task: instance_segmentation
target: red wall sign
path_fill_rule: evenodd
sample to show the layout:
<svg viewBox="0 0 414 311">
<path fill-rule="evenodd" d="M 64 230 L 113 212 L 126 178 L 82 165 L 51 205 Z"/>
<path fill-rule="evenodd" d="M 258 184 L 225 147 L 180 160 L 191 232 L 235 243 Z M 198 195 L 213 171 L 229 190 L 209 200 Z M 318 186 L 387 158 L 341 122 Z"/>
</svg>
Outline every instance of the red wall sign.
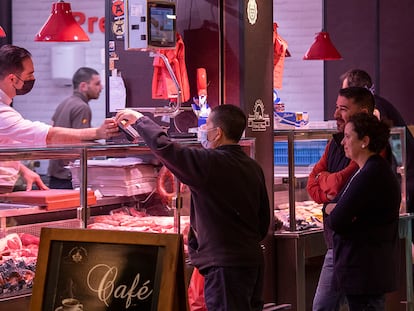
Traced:
<svg viewBox="0 0 414 311">
<path fill-rule="evenodd" d="M 99 29 L 103 34 L 105 31 L 105 17 L 103 17 L 99 18 L 95 16 L 91 17 L 86 17 L 86 14 L 82 12 L 72 12 L 73 15 L 75 19 L 80 25 L 85 25 L 83 24 L 87 23 L 87 29 L 89 33 L 94 33 L 96 30 L 96 28 L 100 28 Z"/>
</svg>

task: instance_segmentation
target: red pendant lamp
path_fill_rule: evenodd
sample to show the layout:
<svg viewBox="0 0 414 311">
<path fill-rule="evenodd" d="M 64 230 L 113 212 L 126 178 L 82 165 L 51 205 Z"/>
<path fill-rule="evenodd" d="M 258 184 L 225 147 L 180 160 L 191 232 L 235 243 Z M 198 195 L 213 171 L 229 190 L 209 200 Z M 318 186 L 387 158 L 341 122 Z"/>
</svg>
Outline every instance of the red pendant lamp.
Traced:
<svg viewBox="0 0 414 311">
<path fill-rule="evenodd" d="M 338 60 L 342 59 L 340 54 L 332 43 L 328 32 L 323 31 L 316 34 L 315 41 L 305 54 L 303 58 L 305 60 Z"/>
<path fill-rule="evenodd" d="M 6 37 L 6 34 L 3 28 L 0 26 L 0 38 Z"/>
<path fill-rule="evenodd" d="M 35 37 L 35 41 L 65 42 L 90 41 L 87 35 L 81 27 L 76 21 L 72 14 L 71 5 L 62 0 L 52 4 L 51 13 L 47 20 Z"/>
<path fill-rule="evenodd" d="M 333 44 L 330 38 L 329 33 L 325 31 L 325 2 L 324 0 L 322 5 L 323 13 L 323 27 L 322 31 L 316 34 L 315 40 L 311 46 L 305 54 L 303 58 L 305 60 L 338 60 L 342 59 L 342 57 Z"/>
</svg>

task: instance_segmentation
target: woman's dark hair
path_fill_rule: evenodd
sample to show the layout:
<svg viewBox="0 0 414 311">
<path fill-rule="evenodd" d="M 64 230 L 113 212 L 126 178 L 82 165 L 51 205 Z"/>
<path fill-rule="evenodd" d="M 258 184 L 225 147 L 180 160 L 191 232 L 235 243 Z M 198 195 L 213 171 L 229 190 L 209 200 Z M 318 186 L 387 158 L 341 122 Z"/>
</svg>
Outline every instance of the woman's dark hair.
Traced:
<svg viewBox="0 0 414 311">
<path fill-rule="evenodd" d="M 353 124 L 354 132 L 356 132 L 359 139 L 361 139 L 366 136 L 368 136 L 370 140 L 367 148 L 371 151 L 377 153 L 381 152 L 383 150 L 388 146 L 390 134 L 390 128 L 382 121 L 378 120 L 378 118 L 372 114 L 362 113 L 357 113 L 350 117 L 348 122 Z"/>
<path fill-rule="evenodd" d="M 210 116 L 212 123 L 217 127 L 221 128 L 227 138 L 236 142 L 238 142 L 241 138 L 245 129 L 247 123 L 245 114 L 240 108 L 233 105 L 227 104 L 216 106 L 211 112 Z"/>
</svg>

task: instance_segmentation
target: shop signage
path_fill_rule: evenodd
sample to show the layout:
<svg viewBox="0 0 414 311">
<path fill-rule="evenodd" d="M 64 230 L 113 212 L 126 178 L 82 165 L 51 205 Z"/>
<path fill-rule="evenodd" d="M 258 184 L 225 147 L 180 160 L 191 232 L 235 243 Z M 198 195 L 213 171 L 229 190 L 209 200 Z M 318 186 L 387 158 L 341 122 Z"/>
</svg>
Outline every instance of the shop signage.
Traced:
<svg viewBox="0 0 414 311">
<path fill-rule="evenodd" d="M 76 21 L 82 26 L 86 25 L 87 26 L 87 30 L 89 33 L 93 33 L 98 30 L 103 33 L 105 32 L 105 17 L 97 17 L 95 16 L 87 17 L 85 13 L 83 12 L 72 12 L 73 15 Z"/>
<path fill-rule="evenodd" d="M 249 0 L 247 4 L 247 16 L 250 24 L 253 25 L 255 24 L 257 20 L 258 12 L 257 4 L 255 0 Z"/>
<path fill-rule="evenodd" d="M 180 235 L 174 234 L 168 234 L 79 229 L 60 229 L 42 228 L 40 246 L 31 305 L 31 310 L 53 311 L 70 310 L 138 310 L 165 311 L 186 310 L 186 306 L 182 249 L 182 243 Z"/>
<path fill-rule="evenodd" d="M 265 113 L 265 107 L 263 102 L 261 99 L 257 99 L 255 102 L 253 109 L 253 113 L 248 115 L 248 127 L 254 132 L 259 132 L 266 131 L 266 129 L 271 126 L 269 125 L 271 124 L 269 114 Z"/>
</svg>

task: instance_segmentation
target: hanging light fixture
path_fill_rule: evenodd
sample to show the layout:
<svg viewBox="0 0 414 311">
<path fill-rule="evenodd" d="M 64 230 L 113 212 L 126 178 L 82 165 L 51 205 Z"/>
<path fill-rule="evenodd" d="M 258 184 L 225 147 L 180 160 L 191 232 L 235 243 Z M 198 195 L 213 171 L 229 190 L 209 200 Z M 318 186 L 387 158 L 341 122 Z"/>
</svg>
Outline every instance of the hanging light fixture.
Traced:
<svg viewBox="0 0 414 311">
<path fill-rule="evenodd" d="M 67 42 L 82 41 L 89 41 L 89 37 L 87 35 L 84 31 L 76 21 L 72 14 L 71 5 L 62 0 L 52 4 L 52 8 L 50 16 L 35 37 L 35 41 Z"/>
<path fill-rule="evenodd" d="M 6 34 L 3 28 L 0 26 L 0 38 L 5 37 L 6 37 Z"/>
<path fill-rule="evenodd" d="M 322 4 L 323 14 L 323 20 L 322 31 L 316 34 L 315 40 L 311 46 L 305 54 L 303 58 L 305 60 L 338 60 L 342 59 L 342 57 L 333 44 L 330 38 L 329 34 L 325 29 L 325 0 Z"/>
</svg>

